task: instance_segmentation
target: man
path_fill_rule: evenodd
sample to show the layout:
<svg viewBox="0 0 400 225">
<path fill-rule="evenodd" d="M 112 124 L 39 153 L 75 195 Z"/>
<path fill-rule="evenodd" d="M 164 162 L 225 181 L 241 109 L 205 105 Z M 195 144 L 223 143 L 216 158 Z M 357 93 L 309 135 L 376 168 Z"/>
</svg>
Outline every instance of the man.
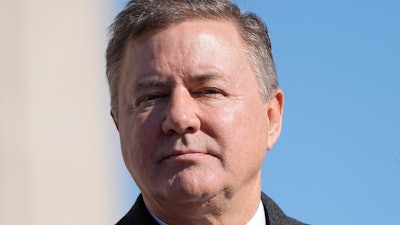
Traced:
<svg viewBox="0 0 400 225">
<path fill-rule="evenodd" d="M 267 150 L 272 148 L 280 133 L 284 98 L 283 93 L 278 87 L 268 34 L 264 24 L 255 14 L 244 14 L 233 4 L 225 0 L 137 0 L 130 2 L 118 16 L 111 28 L 111 37 L 107 50 L 107 73 L 111 94 L 111 113 L 119 132 L 124 161 L 141 192 L 134 206 L 117 224 L 225 224 L 302 224 L 284 214 L 274 202 L 261 192 L 261 165 Z"/>
</svg>

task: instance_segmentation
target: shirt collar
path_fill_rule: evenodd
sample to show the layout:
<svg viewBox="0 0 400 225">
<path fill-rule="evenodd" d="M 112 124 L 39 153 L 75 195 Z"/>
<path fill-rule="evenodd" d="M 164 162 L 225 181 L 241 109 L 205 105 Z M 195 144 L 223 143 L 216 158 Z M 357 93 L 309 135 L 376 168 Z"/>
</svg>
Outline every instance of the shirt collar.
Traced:
<svg viewBox="0 0 400 225">
<path fill-rule="evenodd" d="M 266 223 L 266 221 L 264 207 L 261 201 L 260 202 L 259 206 L 255 214 L 251 219 L 250 221 L 245 224 L 247 225 L 265 225 Z"/>
<path fill-rule="evenodd" d="M 261 201 L 260 202 L 259 206 L 255 214 L 250 220 L 250 221 L 245 224 L 247 225 L 262 225 L 266 224 L 265 214 L 263 205 Z M 149 210 L 148 210 L 151 215 L 156 221 L 159 225 L 167 225 L 167 224 L 163 222 L 157 217 Z"/>
</svg>

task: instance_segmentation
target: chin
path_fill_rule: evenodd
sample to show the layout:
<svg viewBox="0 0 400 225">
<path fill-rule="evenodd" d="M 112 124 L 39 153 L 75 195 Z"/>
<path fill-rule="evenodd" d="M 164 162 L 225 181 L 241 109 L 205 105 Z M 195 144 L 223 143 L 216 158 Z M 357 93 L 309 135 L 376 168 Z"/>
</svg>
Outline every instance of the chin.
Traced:
<svg viewBox="0 0 400 225">
<path fill-rule="evenodd" d="M 195 191 L 191 190 L 189 191 L 185 189 L 181 189 L 178 191 L 171 191 L 167 193 L 165 193 L 169 201 L 174 201 L 175 203 L 184 204 L 188 204 L 203 203 L 208 201 L 213 198 L 217 195 L 216 191 L 206 190 L 201 190 L 203 191 L 197 190 Z"/>
<path fill-rule="evenodd" d="M 219 179 L 214 175 L 207 175 L 197 176 L 192 173 L 188 172 L 182 171 L 168 180 L 166 187 L 164 190 L 164 196 L 170 199 L 176 199 L 177 201 L 189 203 L 192 202 L 203 202 L 208 200 L 212 198 L 222 192 L 226 189 L 221 181 L 223 179 Z"/>
</svg>

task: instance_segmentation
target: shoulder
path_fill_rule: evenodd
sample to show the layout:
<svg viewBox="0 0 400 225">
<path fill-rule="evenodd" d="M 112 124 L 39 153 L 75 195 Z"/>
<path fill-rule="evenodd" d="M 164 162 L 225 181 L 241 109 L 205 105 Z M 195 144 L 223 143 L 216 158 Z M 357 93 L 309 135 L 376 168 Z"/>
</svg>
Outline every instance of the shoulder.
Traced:
<svg viewBox="0 0 400 225">
<path fill-rule="evenodd" d="M 145 205 L 143 199 L 142 195 L 139 195 L 135 203 L 131 209 L 129 211 L 120 221 L 115 224 L 118 225 L 140 225 L 144 224 L 149 225 L 158 225 L 158 224 L 153 218 L 150 214 Z"/>
<path fill-rule="evenodd" d="M 304 223 L 300 222 L 297 220 L 287 216 L 272 199 L 265 194 L 261 192 L 261 199 L 264 206 L 265 213 L 268 225 L 305 225 Z"/>
</svg>

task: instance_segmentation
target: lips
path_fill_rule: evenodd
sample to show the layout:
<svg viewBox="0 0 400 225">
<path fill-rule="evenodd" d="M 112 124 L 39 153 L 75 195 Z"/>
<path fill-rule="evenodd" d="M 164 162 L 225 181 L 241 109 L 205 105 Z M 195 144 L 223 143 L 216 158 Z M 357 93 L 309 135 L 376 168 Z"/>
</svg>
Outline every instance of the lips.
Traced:
<svg viewBox="0 0 400 225">
<path fill-rule="evenodd" d="M 182 161 L 189 160 L 194 160 L 198 158 L 203 157 L 210 154 L 207 154 L 209 153 L 203 151 L 189 150 L 174 150 L 164 155 L 159 162 L 161 162 L 167 160 L 184 160 Z"/>
</svg>

